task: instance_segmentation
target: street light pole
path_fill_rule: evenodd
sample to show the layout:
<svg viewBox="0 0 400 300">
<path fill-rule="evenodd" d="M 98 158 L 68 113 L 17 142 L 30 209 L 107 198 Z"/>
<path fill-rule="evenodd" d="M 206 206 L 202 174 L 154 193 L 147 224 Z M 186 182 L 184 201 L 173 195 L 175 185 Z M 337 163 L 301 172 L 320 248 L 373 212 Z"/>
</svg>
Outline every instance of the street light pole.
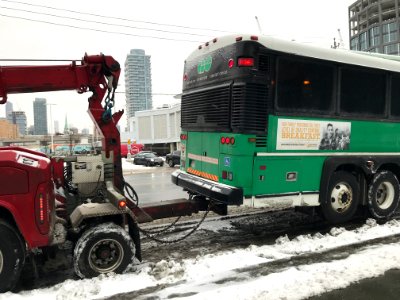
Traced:
<svg viewBox="0 0 400 300">
<path fill-rule="evenodd" d="M 51 141 L 51 146 L 50 151 L 51 149 L 51 154 L 53 154 L 54 150 L 54 138 L 53 125 L 52 110 L 52 106 L 57 104 L 49 103 L 47 104 L 45 104 L 49 106 L 50 110 L 50 129 L 51 133 L 50 131 Z"/>
</svg>

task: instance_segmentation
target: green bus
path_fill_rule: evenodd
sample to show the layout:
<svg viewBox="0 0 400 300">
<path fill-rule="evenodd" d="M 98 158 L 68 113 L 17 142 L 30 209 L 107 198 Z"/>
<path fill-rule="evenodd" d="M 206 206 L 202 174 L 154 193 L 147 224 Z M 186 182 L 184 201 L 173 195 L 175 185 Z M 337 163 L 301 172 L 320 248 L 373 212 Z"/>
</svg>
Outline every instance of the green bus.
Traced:
<svg viewBox="0 0 400 300">
<path fill-rule="evenodd" d="M 172 174 L 172 182 L 182 187 L 207 207 L 207 203 L 211 202 L 223 213 L 229 205 L 242 205 L 262 206 L 281 201 L 289 203 L 295 207 L 307 207 L 319 210 L 330 223 L 339 223 L 349 221 L 359 208 L 364 209 L 377 219 L 387 219 L 393 215 L 399 205 L 400 151 L 400 62 L 397 57 L 381 55 L 377 56 L 337 49 L 325 49 L 264 36 L 231 35 L 215 39 L 200 46 L 185 61 L 181 110 L 181 168 Z"/>
</svg>

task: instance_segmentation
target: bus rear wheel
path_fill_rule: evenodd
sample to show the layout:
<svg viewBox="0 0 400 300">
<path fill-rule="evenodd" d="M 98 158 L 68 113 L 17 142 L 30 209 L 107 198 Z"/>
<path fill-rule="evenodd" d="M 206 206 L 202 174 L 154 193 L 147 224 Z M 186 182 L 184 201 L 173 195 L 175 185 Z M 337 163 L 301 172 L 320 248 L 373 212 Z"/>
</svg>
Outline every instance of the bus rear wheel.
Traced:
<svg viewBox="0 0 400 300">
<path fill-rule="evenodd" d="M 399 204 L 399 194 L 400 187 L 399 182 L 397 178 L 392 172 L 388 171 L 382 171 L 376 174 L 375 174 L 369 186 L 368 191 L 368 207 L 371 215 L 375 218 L 380 220 L 390 218 L 395 212 Z"/>
<path fill-rule="evenodd" d="M 360 190 L 358 182 L 354 175 L 345 171 L 339 171 L 332 174 L 329 182 L 326 196 L 321 200 L 321 210 L 324 217 L 328 222 L 335 224 L 347 222 L 353 217 L 359 204 Z"/>
</svg>

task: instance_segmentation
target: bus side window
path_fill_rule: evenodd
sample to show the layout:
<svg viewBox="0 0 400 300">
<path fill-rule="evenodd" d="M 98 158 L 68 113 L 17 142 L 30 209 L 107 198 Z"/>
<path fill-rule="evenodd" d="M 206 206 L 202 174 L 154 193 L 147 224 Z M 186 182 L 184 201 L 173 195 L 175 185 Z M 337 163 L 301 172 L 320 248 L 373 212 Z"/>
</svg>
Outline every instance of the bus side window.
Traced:
<svg viewBox="0 0 400 300">
<path fill-rule="evenodd" d="M 334 67 L 323 63 L 312 63 L 305 61 L 286 58 L 282 57 L 278 59 L 277 94 L 277 106 L 278 110 L 289 111 L 295 112 L 299 110 L 309 112 L 330 113 L 333 108 L 333 89 Z"/>
<path fill-rule="evenodd" d="M 367 115 L 384 116 L 385 111 L 386 79 L 386 73 L 379 71 L 371 71 L 367 69 L 357 68 L 341 68 L 341 80 L 340 103 L 340 109 L 342 113 L 354 114 L 358 116 L 363 113 Z"/>
<path fill-rule="evenodd" d="M 391 111 L 390 116 L 396 118 L 400 118 L 400 76 L 398 75 L 392 75 L 391 90 Z"/>
</svg>

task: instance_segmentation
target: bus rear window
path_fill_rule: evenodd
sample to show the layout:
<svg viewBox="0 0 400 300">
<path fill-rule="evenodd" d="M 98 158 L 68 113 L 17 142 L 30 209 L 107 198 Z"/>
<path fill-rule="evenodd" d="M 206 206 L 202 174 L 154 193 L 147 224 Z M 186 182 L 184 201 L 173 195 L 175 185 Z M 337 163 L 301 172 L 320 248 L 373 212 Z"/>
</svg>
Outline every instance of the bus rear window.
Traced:
<svg viewBox="0 0 400 300">
<path fill-rule="evenodd" d="M 317 63 L 312 63 L 293 59 L 281 58 L 278 60 L 277 89 L 277 109 L 283 111 L 300 111 L 329 113 L 332 109 L 333 105 L 333 84 L 334 68 L 325 64 Z"/>
</svg>

